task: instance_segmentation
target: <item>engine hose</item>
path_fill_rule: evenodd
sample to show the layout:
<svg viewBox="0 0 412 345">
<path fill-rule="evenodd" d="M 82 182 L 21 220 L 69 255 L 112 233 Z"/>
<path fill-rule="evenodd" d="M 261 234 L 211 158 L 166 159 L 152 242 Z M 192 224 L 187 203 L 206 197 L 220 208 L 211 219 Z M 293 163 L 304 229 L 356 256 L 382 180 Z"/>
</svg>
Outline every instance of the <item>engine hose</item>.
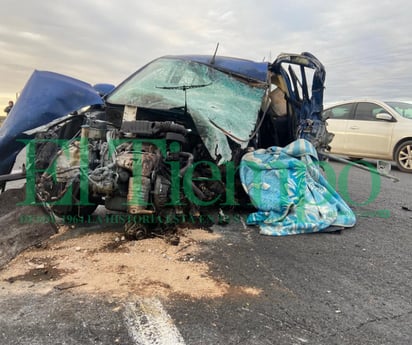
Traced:
<svg viewBox="0 0 412 345">
<path fill-rule="evenodd" d="M 179 173 L 180 177 L 184 177 L 183 176 L 188 169 L 192 164 L 194 160 L 194 155 L 188 152 L 180 152 L 179 155 L 187 159 L 186 165 L 182 168 L 180 169 Z M 192 187 L 194 192 L 197 196 L 199 198 L 202 200 L 206 200 L 206 198 L 205 194 L 201 191 L 199 187 L 197 187 L 192 181 Z"/>
<path fill-rule="evenodd" d="M 193 190 L 199 199 L 204 200 L 206 200 L 206 197 L 204 193 L 192 182 L 192 186 Z"/>
<path fill-rule="evenodd" d="M 179 133 L 185 135 L 189 132 L 188 131 L 185 126 L 169 121 L 165 121 L 167 122 L 156 122 L 156 129 L 160 132 L 172 132 Z"/>
<path fill-rule="evenodd" d="M 194 155 L 188 152 L 180 152 L 179 155 L 187 159 L 186 165 L 180 169 L 179 174 L 181 178 L 185 173 L 189 167 L 190 167 L 194 160 Z"/>
</svg>

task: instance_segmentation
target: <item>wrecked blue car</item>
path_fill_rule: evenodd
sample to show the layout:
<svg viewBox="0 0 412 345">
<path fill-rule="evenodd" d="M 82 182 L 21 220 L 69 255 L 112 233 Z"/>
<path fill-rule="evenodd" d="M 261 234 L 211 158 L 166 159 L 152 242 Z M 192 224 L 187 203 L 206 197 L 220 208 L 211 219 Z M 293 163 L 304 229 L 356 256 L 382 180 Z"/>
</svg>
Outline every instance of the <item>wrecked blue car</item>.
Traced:
<svg viewBox="0 0 412 345">
<path fill-rule="evenodd" d="M 100 205 L 121 215 L 128 238 L 140 238 L 146 236 L 151 224 L 171 225 L 200 214 L 201 208 L 210 206 L 231 207 L 246 203 L 238 172 L 240 162 L 245 153 L 261 148 L 284 147 L 298 139 L 306 139 L 320 154 L 326 149 L 331 138 L 321 117 L 325 74 L 323 65 L 310 53 L 297 54 L 282 54 L 272 63 L 217 56 L 165 56 L 148 63 L 115 88 L 103 83 L 94 87 L 83 82 L 51 72 L 35 71 L 25 87 L 18 101 L 0 130 L 0 172 L 2 184 L 14 178 L 11 172 L 16 156 L 24 146 L 27 150 L 27 164 L 24 173 L 27 181 L 26 202 L 47 205 L 51 212 L 60 217 L 77 217 L 80 223 Z"/>
</svg>

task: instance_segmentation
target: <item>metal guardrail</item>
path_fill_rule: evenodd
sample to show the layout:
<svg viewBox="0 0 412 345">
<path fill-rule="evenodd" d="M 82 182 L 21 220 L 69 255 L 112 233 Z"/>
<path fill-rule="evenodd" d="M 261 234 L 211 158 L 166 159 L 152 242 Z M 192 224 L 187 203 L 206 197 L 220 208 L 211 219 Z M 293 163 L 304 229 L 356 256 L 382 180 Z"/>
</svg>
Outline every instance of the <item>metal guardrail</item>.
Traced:
<svg viewBox="0 0 412 345">
<path fill-rule="evenodd" d="M 396 176 L 391 175 L 383 169 L 380 169 L 379 166 L 375 169 L 373 167 L 360 164 L 326 152 L 322 152 L 322 154 L 332 160 L 337 161 L 343 163 L 350 164 L 350 165 L 369 172 L 380 175 L 381 176 L 390 179 L 394 182 L 399 182 L 399 178 L 395 177 Z M 382 161 L 378 161 L 379 163 L 383 163 Z"/>
</svg>

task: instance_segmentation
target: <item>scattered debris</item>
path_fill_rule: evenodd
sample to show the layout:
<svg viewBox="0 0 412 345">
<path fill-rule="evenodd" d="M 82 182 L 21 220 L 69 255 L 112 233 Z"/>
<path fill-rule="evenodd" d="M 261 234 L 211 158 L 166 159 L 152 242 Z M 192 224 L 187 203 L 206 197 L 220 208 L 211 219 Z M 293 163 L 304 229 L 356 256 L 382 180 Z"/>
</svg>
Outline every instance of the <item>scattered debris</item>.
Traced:
<svg viewBox="0 0 412 345">
<path fill-rule="evenodd" d="M 86 283 L 74 283 L 67 282 L 60 284 L 53 287 L 57 290 L 67 290 L 73 288 L 83 286 L 88 284 Z"/>
<path fill-rule="evenodd" d="M 17 203 L 24 201 L 25 193 L 24 188 L 20 189 L 13 189 L 7 190 L 0 195 L 0 224 L 4 224 L 0 229 L 0 268 L 20 253 L 26 249 L 33 246 L 39 246 L 41 242 L 47 239 L 56 233 L 56 227 L 50 222 L 46 221 L 48 216 L 41 207 L 33 206 L 16 206 Z"/>
<path fill-rule="evenodd" d="M 66 274 L 71 272 L 67 270 L 63 270 L 56 268 L 50 259 L 46 258 L 42 258 L 43 264 L 36 264 L 31 261 L 28 262 L 30 269 L 21 274 L 16 275 L 9 277 L 4 280 L 12 284 L 18 281 L 23 281 L 36 283 L 50 281 L 54 281 L 58 280 Z"/>
<path fill-rule="evenodd" d="M 0 270 L 0 282 L 12 283 L 14 293 L 35 292 L 46 293 L 53 290 L 65 290 L 75 288 L 77 293 L 106 294 L 119 298 L 126 298 L 132 294 L 138 294 L 142 296 L 159 296 L 168 297 L 176 294 L 189 296 L 193 298 L 214 298 L 233 293 L 254 296 L 259 295 L 262 291 L 250 286 L 232 286 L 211 276 L 209 266 L 198 258 L 201 243 L 206 249 L 209 242 L 218 240 L 221 236 L 199 229 L 179 229 L 180 242 L 175 246 L 171 246 L 162 238 L 155 237 L 137 241 L 128 241 L 122 238 L 122 233 L 107 228 L 97 232 L 79 234 L 68 228 L 48 240 L 47 245 L 39 248 L 31 247 L 19 255 Z M 76 251 L 75 247 L 81 247 L 81 251 Z"/>
</svg>

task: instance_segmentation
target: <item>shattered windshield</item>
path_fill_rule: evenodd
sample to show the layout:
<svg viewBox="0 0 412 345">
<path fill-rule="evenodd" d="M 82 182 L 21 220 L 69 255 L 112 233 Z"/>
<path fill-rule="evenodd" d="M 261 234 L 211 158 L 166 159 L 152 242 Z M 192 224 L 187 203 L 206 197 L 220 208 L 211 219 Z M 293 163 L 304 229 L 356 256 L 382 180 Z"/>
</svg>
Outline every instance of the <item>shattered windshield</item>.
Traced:
<svg viewBox="0 0 412 345">
<path fill-rule="evenodd" d="M 401 102 L 384 102 L 392 108 L 403 117 L 408 119 L 412 119 L 412 105 L 411 103 Z"/>
<path fill-rule="evenodd" d="M 258 114 L 267 85 L 263 83 L 250 83 L 200 63 L 174 58 L 161 58 L 151 63 L 117 88 L 107 99 L 108 103 L 126 105 L 165 110 L 178 107 L 186 109 L 193 119 L 201 137 L 213 158 L 219 158 L 223 162 L 231 159 L 231 153 L 225 133 L 245 148 L 249 138 L 255 127 Z"/>
</svg>

